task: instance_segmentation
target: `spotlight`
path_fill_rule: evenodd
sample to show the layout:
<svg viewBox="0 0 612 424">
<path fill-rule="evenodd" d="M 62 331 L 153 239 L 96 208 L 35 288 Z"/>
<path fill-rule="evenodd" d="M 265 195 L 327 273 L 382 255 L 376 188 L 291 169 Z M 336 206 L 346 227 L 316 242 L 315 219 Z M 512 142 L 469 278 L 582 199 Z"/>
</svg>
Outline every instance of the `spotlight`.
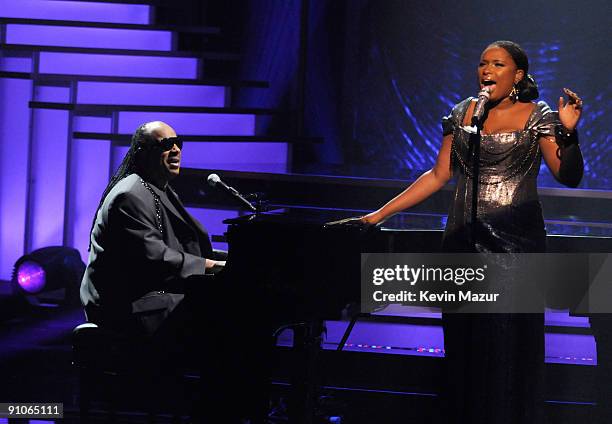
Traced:
<svg viewBox="0 0 612 424">
<path fill-rule="evenodd" d="M 14 290 L 24 296 L 30 304 L 38 306 L 70 306 L 79 304 L 79 285 L 85 269 L 85 265 L 81 259 L 79 252 L 75 249 L 61 246 L 54 246 L 39 249 L 21 257 L 15 264 L 12 279 Z"/>
<path fill-rule="evenodd" d="M 17 279 L 18 285 L 26 292 L 30 294 L 35 294 L 39 292 L 44 288 L 46 281 L 44 269 L 37 263 L 32 261 L 24 261 L 17 267 L 16 265 Z"/>
</svg>

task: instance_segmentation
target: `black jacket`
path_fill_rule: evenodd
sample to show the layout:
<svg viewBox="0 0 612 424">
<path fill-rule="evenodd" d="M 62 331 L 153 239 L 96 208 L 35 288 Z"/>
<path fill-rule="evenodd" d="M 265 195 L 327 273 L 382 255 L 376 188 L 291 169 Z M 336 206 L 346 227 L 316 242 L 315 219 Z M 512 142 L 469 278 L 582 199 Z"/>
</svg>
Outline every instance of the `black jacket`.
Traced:
<svg viewBox="0 0 612 424">
<path fill-rule="evenodd" d="M 137 174 L 132 174 L 119 182 L 106 197 L 97 215 L 91 235 L 91 247 L 88 265 L 81 284 L 80 294 L 90 321 L 117 330 L 126 330 L 135 323 L 134 314 L 156 304 L 147 301 L 157 294 L 174 303 L 181 300 L 177 296 L 167 299 L 167 293 L 178 292 L 177 286 L 188 277 L 205 274 L 205 258 L 213 258 L 212 248 L 206 231 L 185 209 L 169 185 L 165 192 L 151 184 L 147 184 L 159 198 L 159 208 L 162 228 L 160 232 L 155 197 Z"/>
</svg>

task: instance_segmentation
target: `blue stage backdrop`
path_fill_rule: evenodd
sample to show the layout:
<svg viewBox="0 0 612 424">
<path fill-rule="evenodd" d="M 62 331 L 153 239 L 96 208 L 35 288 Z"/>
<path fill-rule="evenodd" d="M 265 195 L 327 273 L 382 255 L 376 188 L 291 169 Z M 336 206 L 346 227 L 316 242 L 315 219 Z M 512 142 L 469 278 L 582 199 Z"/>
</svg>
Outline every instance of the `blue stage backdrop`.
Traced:
<svg viewBox="0 0 612 424">
<path fill-rule="evenodd" d="M 449 112 L 454 104 L 477 91 L 476 69 L 481 51 L 489 42 L 499 39 L 509 39 L 520 43 L 530 57 L 530 72 L 539 84 L 541 98 L 555 109 L 562 87 L 568 87 L 580 94 L 586 103 L 580 129 L 586 167 L 582 188 L 610 189 L 612 178 L 612 147 L 608 125 L 610 110 L 609 52 L 610 28 L 609 22 L 610 6 L 605 2 L 566 2 L 515 2 L 501 10 L 490 2 L 476 1 L 466 8 L 441 2 L 371 1 L 361 11 L 358 77 L 354 92 L 354 141 L 361 153 L 356 159 L 354 172 L 362 175 L 403 178 L 414 172 L 428 169 L 433 165 L 441 140 L 440 117 Z M 540 186 L 558 186 L 548 171 L 542 168 Z"/>
<path fill-rule="evenodd" d="M 492 41 L 507 39 L 519 42 L 530 57 L 530 72 L 539 84 L 541 98 L 555 110 L 563 86 L 576 91 L 585 101 L 584 117 L 580 125 L 581 141 L 586 163 L 586 174 L 580 188 L 610 189 L 612 177 L 612 149 L 606 116 L 610 114 L 609 52 L 611 3 L 604 1 L 572 2 L 564 0 L 548 2 L 518 0 L 505 5 L 481 0 L 463 3 L 446 1 L 360 0 L 339 3 L 311 0 L 307 93 L 307 133 L 325 137 L 325 145 L 314 148 L 309 155 L 296 156 L 296 171 L 388 178 L 411 179 L 433 166 L 441 141 L 441 117 L 449 112 L 454 104 L 477 92 L 476 70 L 481 51 Z M 542 169 L 540 186 L 559 187 L 547 170 Z M 268 54 L 278 46 L 279 53 L 283 45 L 279 42 L 268 44 Z M 278 54 L 274 69 L 284 66 Z M 289 64 L 295 59 L 286 55 Z"/>
</svg>

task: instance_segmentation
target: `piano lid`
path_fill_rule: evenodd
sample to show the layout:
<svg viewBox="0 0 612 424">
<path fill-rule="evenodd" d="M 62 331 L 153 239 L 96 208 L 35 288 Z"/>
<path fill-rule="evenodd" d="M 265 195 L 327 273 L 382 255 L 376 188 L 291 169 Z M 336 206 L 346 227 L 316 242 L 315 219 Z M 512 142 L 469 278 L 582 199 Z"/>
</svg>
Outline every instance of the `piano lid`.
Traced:
<svg viewBox="0 0 612 424">
<path fill-rule="evenodd" d="M 267 223 L 277 223 L 322 226 L 328 222 L 335 221 L 353 216 L 357 217 L 367 213 L 363 211 L 340 209 L 316 208 L 289 206 L 291 207 L 275 206 L 269 211 L 257 214 L 251 214 L 225 220 L 224 223 L 229 225 L 242 224 L 250 222 Z M 446 215 L 426 214 L 403 213 L 395 216 L 388 220 L 380 228 L 384 230 L 443 230 L 446 223 Z"/>
<path fill-rule="evenodd" d="M 334 221 L 353 216 L 362 216 L 366 211 L 341 209 L 286 206 L 277 205 L 267 212 L 256 214 L 251 214 L 225 220 L 224 223 L 230 225 L 251 222 L 271 223 L 298 224 L 308 226 L 321 226 L 328 222 Z M 438 214 L 410 213 L 399 213 L 379 226 L 382 231 L 443 231 L 446 224 L 447 216 Z M 553 220 L 545 220 L 546 229 L 549 236 L 572 236 L 612 238 L 612 224 L 608 223 Z"/>
</svg>

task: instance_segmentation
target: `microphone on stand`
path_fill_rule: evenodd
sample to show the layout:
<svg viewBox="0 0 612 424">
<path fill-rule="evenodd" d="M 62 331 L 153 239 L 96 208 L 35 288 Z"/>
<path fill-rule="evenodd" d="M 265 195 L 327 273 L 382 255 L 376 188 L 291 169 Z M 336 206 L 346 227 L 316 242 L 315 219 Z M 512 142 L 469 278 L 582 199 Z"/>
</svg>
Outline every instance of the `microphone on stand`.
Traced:
<svg viewBox="0 0 612 424">
<path fill-rule="evenodd" d="M 477 102 L 472 115 L 471 123 L 473 132 L 470 137 L 471 143 L 470 145 L 471 149 L 470 155 L 472 156 L 472 188 L 471 203 L 470 224 L 474 226 L 477 222 L 478 197 L 479 173 L 480 151 L 480 131 L 482 127 L 482 119 L 485 112 L 485 107 L 489 100 L 491 88 L 485 85 L 479 92 Z M 470 235 L 470 243 L 475 246 L 473 231 Z M 478 227 L 474 227 L 474 232 Z"/>
<path fill-rule="evenodd" d="M 480 127 L 482 118 L 484 114 L 486 104 L 487 104 L 490 98 L 490 87 L 485 87 L 479 91 L 478 95 L 478 99 L 475 107 L 473 112 L 471 125 Z"/>
<path fill-rule="evenodd" d="M 215 187 L 221 188 L 221 189 L 237 199 L 250 210 L 257 213 L 257 209 L 238 192 L 237 190 L 223 182 L 218 175 L 213 173 L 207 177 L 207 182 L 210 186 Z"/>
</svg>

